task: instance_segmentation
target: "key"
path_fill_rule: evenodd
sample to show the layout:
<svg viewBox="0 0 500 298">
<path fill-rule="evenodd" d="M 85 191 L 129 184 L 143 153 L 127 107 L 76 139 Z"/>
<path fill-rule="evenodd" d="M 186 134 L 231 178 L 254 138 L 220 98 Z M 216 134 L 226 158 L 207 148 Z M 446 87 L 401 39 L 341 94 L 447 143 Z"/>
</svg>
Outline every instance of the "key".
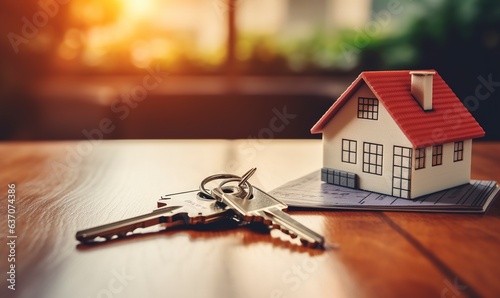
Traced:
<svg viewBox="0 0 500 298">
<path fill-rule="evenodd" d="M 237 213 L 241 219 L 248 222 L 262 222 L 272 228 L 278 229 L 294 238 L 298 237 L 301 242 L 304 246 L 315 248 L 323 248 L 325 242 L 323 237 L 294 219 L 283 211 L 289 207 L 286 204 L 278 200 L 254 186 L 252 195 L 250 199 L 243 199 L 247 193 L 239 186 L 223 186 L 226 182 L 239 181 L 236 178 L 224 180 L 218 188 L 214 188 L 211 192 L 215 199 L 225 204 Z"/>
<path fill-rule="evenodd" d="M 144 228 L 160 224 L 165 223 L 170 227 L 182 225 L 208 224 L 222 219 L 234 216 L 234 212 L 228 208 L 226 208 L 216 201 L 212 199 L 207 199 L 202 196 L 196 191 L 190 191 L 190 192 L 168 195 L 158 201 L 158 209 L 146 214 L 84 230 L 76 232 L 76 239 L 83 243 L 88 243 L 95 242 L 96 238 L 101 237 L 108 240 L 125 236 L 138 228 Z"/>
</svg>

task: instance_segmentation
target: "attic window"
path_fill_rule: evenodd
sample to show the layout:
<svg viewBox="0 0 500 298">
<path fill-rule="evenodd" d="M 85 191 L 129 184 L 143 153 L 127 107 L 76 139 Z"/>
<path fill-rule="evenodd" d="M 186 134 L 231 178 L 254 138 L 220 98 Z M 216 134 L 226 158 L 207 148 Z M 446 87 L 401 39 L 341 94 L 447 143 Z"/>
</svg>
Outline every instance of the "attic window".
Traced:
<svg viewBox="0 0 500 298">
<path fill-rule="evenodd" d="M 374 120 L 378 120 L 378 99 L 374 98 L 370 98 L 358 97 L 358 118 Z"/>
</svg>

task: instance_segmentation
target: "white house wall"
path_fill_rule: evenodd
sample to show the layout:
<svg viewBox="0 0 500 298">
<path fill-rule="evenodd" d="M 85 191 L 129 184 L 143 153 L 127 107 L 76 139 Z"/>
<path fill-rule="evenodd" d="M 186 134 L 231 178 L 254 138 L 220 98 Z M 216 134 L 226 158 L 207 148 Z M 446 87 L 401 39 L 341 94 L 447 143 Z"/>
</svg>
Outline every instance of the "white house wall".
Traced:
<svg viewBox="0 0 500 298">
<path fill-rule="evenodd" d="M 357 118 L 358 104 L 358 97 L 376 98 L 367 85 L 363 84 L 336 114 L 323 130 L 323 163 L 325 167 L 356 173 L 359 180 L 359 188 L 386 194 L 392 194 L 392 179 L 393 147 L 394 145 L 412 148 L 410 141 L 403 133 L 380 101 L 379 102 L 378 120 L 361 119 Z M 363 142 L 369 142 L 383 145 L 383 153 L 382 176 L 363 172 Z M 342 139 L 348 139 L 357 141 L 357 163 L 353 164 L 342 162 L 341 156 L 342 152 Z"/>
<path fill-rule="evenodd" d="M 470 182 L 471 152 L 472 140 L 465 140 L 464 143 L 463 160 L 455 162 L 453 161 L 454 155 L 454 142 L 443 144 L 442 165 L 432 166 L 432 147 L 427 147 L 426 151 L 425 168 L 416 170 L 414 166 L 412 172 L 411 193 L 412 197 L 416 197 L 435 192 Z"/>
</svg>

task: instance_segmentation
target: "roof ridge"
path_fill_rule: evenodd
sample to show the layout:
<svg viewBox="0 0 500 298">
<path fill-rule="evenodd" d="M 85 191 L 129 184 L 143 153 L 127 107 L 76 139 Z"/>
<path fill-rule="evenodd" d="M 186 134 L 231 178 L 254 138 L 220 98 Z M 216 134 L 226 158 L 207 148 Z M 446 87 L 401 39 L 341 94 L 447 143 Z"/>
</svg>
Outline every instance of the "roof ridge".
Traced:
<svg viewBox="0 0 500 298">
<path fill-rule="evenodd" d="M 433 99 L 433 109 L 425 112 L 411 94 L 411 79 L 410 70 L 372 71 L 363 71 L 350 85 L 311 129 L 311 133 L 321 133 L 326 125 L 360 86 L 364 82 L 384 106 L 406 136 L 415 147 L 424 147 L 429 145 L 466 139 L 481 137 L 485 134 L 483 130 L 436 70 L 435 69 L 423 70 L 436 72 L 433 78 L 433 89 L 432 95 Z"/>
</svg>

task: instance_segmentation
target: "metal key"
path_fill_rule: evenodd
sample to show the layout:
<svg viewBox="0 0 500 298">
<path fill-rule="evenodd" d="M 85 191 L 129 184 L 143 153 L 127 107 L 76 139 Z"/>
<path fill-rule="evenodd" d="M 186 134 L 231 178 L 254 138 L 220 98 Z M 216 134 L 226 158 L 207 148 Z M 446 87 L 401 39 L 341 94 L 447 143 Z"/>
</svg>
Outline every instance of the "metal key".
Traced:
<svg viewBox="0 0 500 298">
<path fill-rule="evenodd" d="M 302 244 L 309 247 L 324 247 L 324 237 L 308 228 L 284 212 L 288 207 L 286 204 L 278 200 L 254 186 L 251 199 L 244 199 L 246 191 L 239 186 L 224 186 L 227 182 L 238 181 L 237 179 L 226 179 L 219 187 L 212 190 L 211 193 L 214 198 L 222 202 L 232 209 L 239 215 L 242 220 L 249 222 L 262 222 L 270 227 L 279 229 L 289 235 L 293 238 L 298 237 Z"/>
<path fill-rule="evenodd" d="M 206 224 L 234 216 L 234 212 L 228 208 L 223 207 L 216 201 L 212 199 L 205 199 L 197 190 L 188 192 L 164 196 L 158 203 L 158 209 L 146 214 L 92 228 L 76 232 L 76 239 L 83 243 L 92 243 L 97 237 L 102 237 L 108 240 L 118 237 L 124 237 L 138 228 L 144 228 L 164 223 L 168 224 L 169 227 L 181 225 L 185 225 Z"/>
</svg>

